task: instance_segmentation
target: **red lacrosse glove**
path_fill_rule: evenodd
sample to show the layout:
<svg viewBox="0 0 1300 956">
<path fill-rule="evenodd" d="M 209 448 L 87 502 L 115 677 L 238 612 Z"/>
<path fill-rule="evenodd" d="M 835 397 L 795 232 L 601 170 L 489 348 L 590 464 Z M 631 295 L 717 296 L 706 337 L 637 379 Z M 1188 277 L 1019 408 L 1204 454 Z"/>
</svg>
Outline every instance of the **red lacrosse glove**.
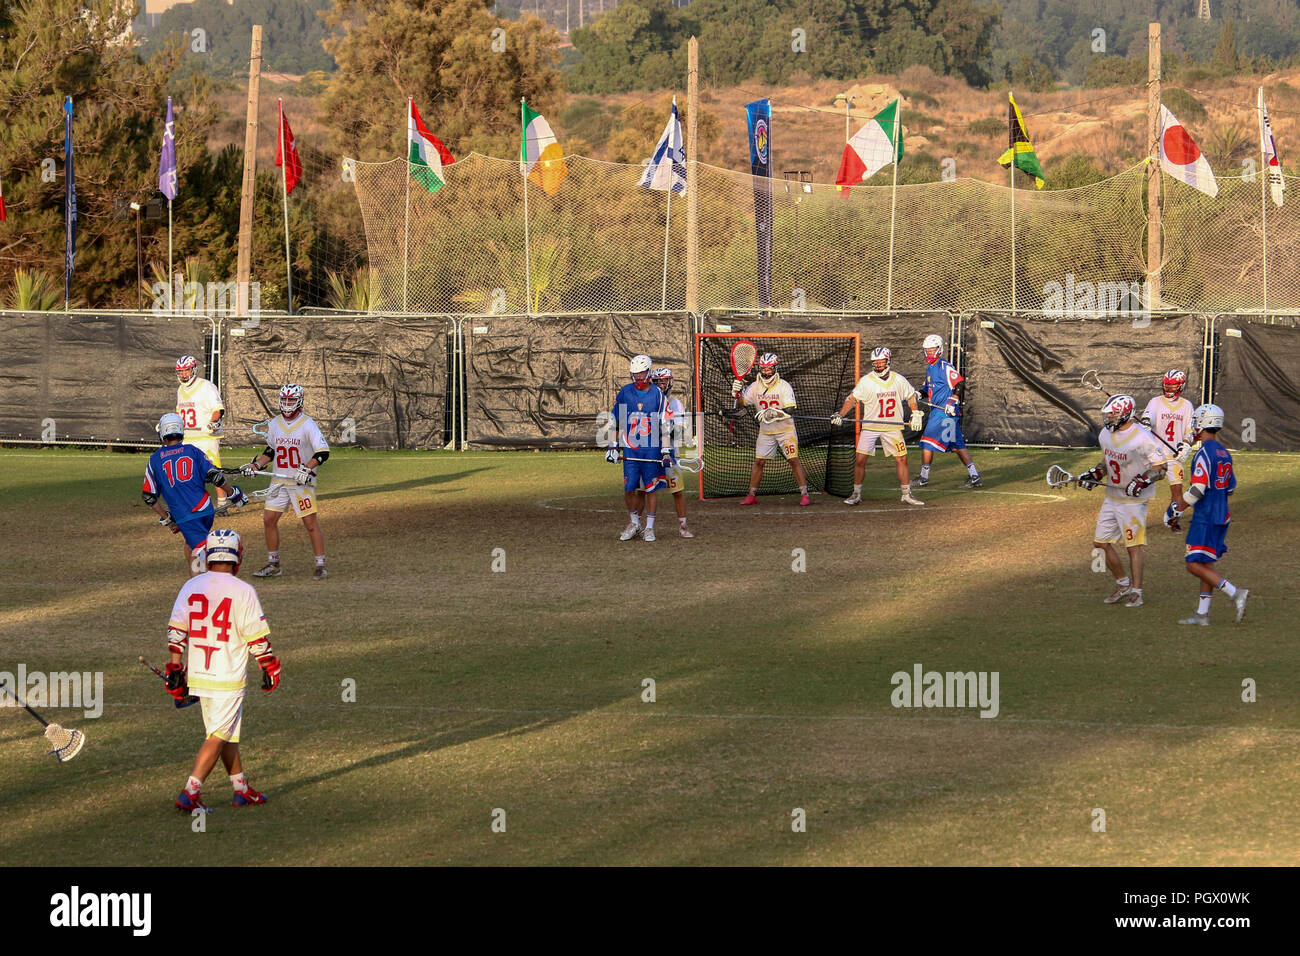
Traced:
<svg viewBox="0 0 1300 956">
<path fill-rule="evenodd" d="M 278 686 L 281 670 L 281 663 L 272 653 L 257 657 L 258 665 L 263 671 L 262 689 L 267 692 L 271 692 Z"/>
<path fill-rule="evenodd" d="M 169 694 L 177 701 L 182 701 L 188 696 L 188 690 L 185 669 L 181 663 L 173 663 L 169 662 L 164 669 L 165 686 Z"/>
</svg>

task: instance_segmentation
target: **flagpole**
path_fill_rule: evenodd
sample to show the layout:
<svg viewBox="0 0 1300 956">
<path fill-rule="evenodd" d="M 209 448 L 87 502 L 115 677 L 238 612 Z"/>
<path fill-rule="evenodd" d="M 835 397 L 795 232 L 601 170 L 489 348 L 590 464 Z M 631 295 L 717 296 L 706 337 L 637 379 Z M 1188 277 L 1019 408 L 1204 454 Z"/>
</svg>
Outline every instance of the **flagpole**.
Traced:
<svg viewBox="0 0 1300 956">
<path fill-rule="evenodd" d="M 525 112 L 526 98 L 521 98 L 521 169 L 523 173 L 524 215 L 525 264 L 526 280 L 526 311 L 532 313 L 530 246 L 529 227 L 527 162 L 527 125 Z"/>
<path fill-rule="evenodd" d="M 287 311 L 289 315 L 293 315 L 292 300 L 292 273 L 287 200 L 288 191 L 287 182 L 287 171 L 290 161 L 289 156 L 290 144 L 284 134 L 284 123 L 282 103 L 282 99 L 278 101 L 279 123 L 279 129 L 278 133 L 281 144 L 282 172 L 282 192 L 286 255 L 287 291 Z"/>
<path fill-rule="evenodd" d="M 411 126 L 413 97 L 408 97 L 408 130 L 406 168 L 407 172 L 406 186 L 404 230 L 403 285 L 403 312 L 409 312 L 408 301 L 409 269 L 409 240 L 411 177 L 410 151 L 411 137 Z"/>
<path fill-rule="evenodd" d="M 173 221 L 172 216 L 172 201 L 169 197 L 168 202 L 168 246 L 169 268 L 169 299 L 173 299 L 171 289 L 174 279 L 172 228 Z M 169 303 L 170 311 L 174 312 L 174 300 Z"/>
<path fill-rule="evenodd" d="M 901 97 L 896 100 L 892 147 L 893 151 L 893 181 L 891 193 L 891 210 L 889 252 L 889 259 L 887 275 L 887 311 L 892 311 L 892 277 L 894 268 L 896 205 L 898 162 L 898 145 L 901 126 Z"/>
<path fill-rule="evenodd" d="M 1016 240 L 1015 217 L 1015 174 L 1016 170 L 1014 144 L 1012 150 L 1012 161 L 1010 167 L 1010 186 L 1011 190 L 1010 199 L 1011 221 L 1011 314 L 1015 315 L 1016 301 Z"/>
<path fill-rule="evenodd" d="M 1260 86 L 1258 96 L 1258 102 L 1259 122 L 1261 134 L 1261 164 L 1262 168 L 1261 187 L 1262 260 L 1263 316 L 1267 321 L 1268 313 L 1267 290 L 1267 195 L 1271 174 L 1264 142 L 1264 89 Z"/>
<path fill-rule="evenodd" d="M 670 128 L 668 143 L 668 156 L 670 173 L 666 207 L 664 253 L 663 278 L 661 304 L 661 311 L 667 311 L 667 291 L 670 244 L 670 232 L 671 200 L 675 183 L 675 160 L 673 136 L 674 129 Z M 676 96 L 673 96 L 673 118 L 677 118 L 676 105 Z"/>
</svg>

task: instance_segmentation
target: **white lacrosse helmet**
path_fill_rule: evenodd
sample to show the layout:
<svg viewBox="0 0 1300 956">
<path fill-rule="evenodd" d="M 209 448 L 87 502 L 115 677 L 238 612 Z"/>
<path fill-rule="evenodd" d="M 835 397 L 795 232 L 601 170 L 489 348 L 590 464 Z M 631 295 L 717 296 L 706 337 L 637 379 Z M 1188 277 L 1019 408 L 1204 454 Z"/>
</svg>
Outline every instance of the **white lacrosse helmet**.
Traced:
<svg viewBox="0 0 1300 956">
<path fill-rule="evenodd" d="M 179 414 L 172 412 L 162 415 L 157 426 L 157 430 L 161 439 L 165 441 L 170 437 L 184 437 L 185 429 L 183 420 Z"/>
<path fill-rule="evenodd" d="M 1162 382 L 1162 390 L 1165 397 L 1171 399 L 1178 397 L 1185 388 L 1187 381 L 1187 374 L 1179 369 L 1171 369 L 1164 376 Z"/>
<path fill-rule="evenodd" d="M 179 358 L 176 363 L 175 368 L 178 380 L 183 384 L 187 384 L 192 381 L 195 376 L 198 363 L 197 359 L 192 355 L 184 355 Z"/>
<path fill-rule="evenodd" d="M 286 384 L 281 389 L 279 395 L 279 406 L 281 412 L 287 420 L 293 418 L 302 409 L 304 392 L 302 386 L 295 384 Z"/>
<path fill-rule="evenodd" d="M 883 347 L 878 347 L 872 350 L 871 361 L 873 368 L 877 375 L 884 375 L 889 371 L 892 354 L 889 348 Z M 878 363 L 883 363 L 883 365 L 878 365 Z"/>
<path fill-rule="evenodd" d="M 233 563 L 236 575 L 242 562 L 243 547 L 242 541 L 239 534 L 233 530 L 227 529 L 214 529 L 207 536 L 205 545 L 206 555 L 206 561 L 209 566 L 215 563 Z"/>
<path fill-rule="evenodd" d="M 654 369 L 651 376 L 651 380 L 667 393 L 673 384 L 673 375 L 671 369 L 664 367 Z"/>
<path fill-rule="evenodd" d="M 629 364 L 629 372 L 633 382 L 640 384 L 649 383 L 653 363 L 650 356 L 643 354 L 638 354 L 632 358 Z"/>
<path fill-rule="evenodd" d="M 1132 419 L 1136 405 L 1135 400 L 1132 396 L 1125 394 L 1118 394 L 1109 398 L 1102 408 L 1103 425 L 1113 431 Z"/>
<path fill-rule="evenodd" d="M 1198 433 L 1203 430 L 1216 430 L 1224 428 L 1225 414 L 1219 406 L 1212 404 L 1204 404 L 1199 406 L 1193 411 L 1193 430 Z"/>
<path fill-rule="evenodd" d="M 936 334 L 927 335 L 923 342 L 923 349 L 927 364 L 933 364 L 941 358 L 943 347 L 943 341 L 942 337 Z"/>
</svg>

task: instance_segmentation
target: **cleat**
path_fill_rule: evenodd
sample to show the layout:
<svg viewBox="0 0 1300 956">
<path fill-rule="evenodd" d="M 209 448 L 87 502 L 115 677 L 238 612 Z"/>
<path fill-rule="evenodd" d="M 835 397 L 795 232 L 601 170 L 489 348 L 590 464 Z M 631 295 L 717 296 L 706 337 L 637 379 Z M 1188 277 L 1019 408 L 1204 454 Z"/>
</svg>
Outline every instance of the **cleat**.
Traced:
<svg viewBox="0 0 1300 956">
<path fill-rule="evenodd" d="M 680 527 L 679 530 L 680 535 L 684 538 L 693 538 L 694 534 L 685 527 Z"/>
<path fill-rule="evenodd" d="M 1123 598 L 1132 592 L 1131 586 L 1122 586 L 1116 585 L 1115 591 L 1110 595 L 1104 599 L 1104 603 L 1109 605 L 1117 603 Z"/>
<path fill-rule="evenodd" d="M 652 542 L 656 541 L 655 529 L 651 528 L 646 528 L 642 536 L 644 541 L 648 542 Z"/>
<path fill-rule="evenodd" d="M 1183 619 L 1178 622 L 1181 625 L 1208 626 L 1210 623 L 1208 614 L 1203 615 L 1199 614 L 1193 614 L 1190 618 Z"/>
<path fill-rule="evenodd" d="M 282 572 L 281 565 L 278 563 L 268 562 L 263 568 L 253 573 L 253 577 L 262 578 L 281 576 Z"/>
<path fill-rule="evenodd" d="M 806 494 L 803 494 L 798 504 L 802 507 L 806 507 L 811 505 L 810 495 Z"/>
<path fill-rule="evenodd" d="M 202 801 L 200 792 L 192 795 L 187 791 L 183 790 L 178 797 L 175 803 L 176 808 L 188 813 L 196 811 L 207 813 L 213 812 Z"/>
<path fill-rule="evenodd" d="M 247 791 L 236 791 L 233 796 L 232 803 L 233 807 L 242 807 L 252 805 L 258 805 L 267 803 L 268 799 L 265 795 L 249 787 Z"/>
<path fill-rule="evenodd" d="M 920 476 L 914 480 L 913 484 L 918 487 L 924 487 L 928 485 L 929 481 L 928 476 Z"/>
<path fill-rule="evenodd" d="M 1241 622 L 1244 615 L 1245 607 L 1249 591 L 1249 589 L 1239 588 L 1233 600 L 1236 610 L 1236 622 Z"/>
<path fill-rule="evenodd" d="M 630 522 L 628 526 L 623 531 L 620 536 L 620 541 L 626 541 L 634 539 L 642 534 L 642 529 L 638 522 Z"/>
<path fill-rule="evenodd" d="M 913 505 L 921 506 L 925 503 L 917 499 L 909 492 L 902 495 L 900 499 L 901 502 Z"/>
<path fill-rule="evenodd" d="M 757 505 L 757 500 L 756 496 L 749 494 L 740 502 L 741 506 Z"/>
<path fill-rule="evenodd" d="M 959 487 L 964 488 L 978 488 L 982 486 L 982 477 L 978 475 L 968 477 L 968 479 Z"/>
<path fill-rule="evenodd" d="M 1131 590 L 1127 601 L 1125 601 L 1123 606 L 1128 607 L 1140 607 L 1144 605 L 1143 594 Z"/>
<path fill-rule="evenodd" d="M 323 580 L 328 578 L 328 572 L 324 566 L 318 566 L 314 569 L 313 576 L 313 580 Z"/>
<path fill-rule="evenodd" d="M 860 493 L 854 491 L 850 496 L 850 497 L 844 500 L 843 503 L 850 506 L 860 504 L 862 499 Z"/>
</svg>

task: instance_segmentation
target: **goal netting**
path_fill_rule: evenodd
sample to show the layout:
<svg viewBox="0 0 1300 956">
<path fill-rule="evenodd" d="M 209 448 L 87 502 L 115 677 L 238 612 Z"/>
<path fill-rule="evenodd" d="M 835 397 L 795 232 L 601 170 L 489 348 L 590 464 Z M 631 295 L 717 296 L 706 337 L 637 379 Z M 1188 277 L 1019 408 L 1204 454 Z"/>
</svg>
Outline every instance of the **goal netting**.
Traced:
<svg viewBox="0 0 1300 956">
<path fill-rule="evenodd" d="M 718 414 L 733 407 L 731 349 L 739 341 L 753 342 L 759 353 L 772 352 L 779 356 L 778 374 L 793 388 L 797 404 L 795 424 L 799 445 L 799 456 L 807 475 L 810 491 L 845 496 L 851 492 L 856 432 L 849 427 L 832 428 L 829 420 L 856 385 L 859 367 L 860 343 L 858 334 L 828 333 L 787 333 L 760 335 L 737 333 L 703 333 L 696 336 L 695 362 L 696 408 L 699 415 L 700 454 L 705 463 L 701 477 L 701 498 L 743 495 L 748 492 L 759 427 L 751 408 L 735 418 Z M 767 462 L 758 494 L 779 495 L 798 491 L 791 465 L 780 457 Z M 746 387 L 755 380 L 755 370 L 746 377 Z"/>
</svg>

